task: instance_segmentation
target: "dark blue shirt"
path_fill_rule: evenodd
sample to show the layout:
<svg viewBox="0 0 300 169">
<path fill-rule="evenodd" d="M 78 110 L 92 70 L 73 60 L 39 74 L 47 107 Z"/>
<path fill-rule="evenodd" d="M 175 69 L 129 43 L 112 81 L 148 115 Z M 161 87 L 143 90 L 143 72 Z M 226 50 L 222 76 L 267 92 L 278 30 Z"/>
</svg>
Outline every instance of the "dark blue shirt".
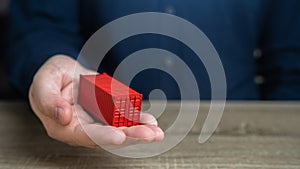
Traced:
<svg viewBox="0 0 300 169">
<path fill-rule="evenodd" d="M 183 18 L 191 22 L 204 32 L 215 47 L 220 56 L 226 74 L 228 99 L 300 99 L 300 0 L 294 0 L 184 0 L 153 0 L 149 1 L 135 0 L 46 0 L 14 0 L 11 4 L 11 49 L 10 55 L 11 81 L 19 90 L 26 94 L 35 73 L 38 69 L 47 59 L 55 54 L 65 54 L 76 58 L 85 41 L 97 30 L 111 21 L 126 15 L 141 12 L 166 12 Z M 108 54 L 100 70 L 112 74 L 114 70 L 123 59 L 134 52 L 146 48 L 159 48 L 168 50 L 181 57 L 182 60 L 188 64 L 197 79 L 202 99 L 209 99 L 211 95 L 209 79 L 206 71 L 202 63 L 189 48 L 182 43 L 168 37 L 157 35 L 141 35 L 129 38 L 116 45 Z M 172 77 L 162 71 L 154 70 L 148 70 L 138 74 L 132 82 L 131 86 L 142 93 L 147 97 L 150 91 L 157 88 L 163 89 L 169 99 L 180 99 L 178 86 Z M 256 83 L 257 79 L 261 79 L 261 84 Z M 258 75 L 263 78 L 256 78 Z"/>
</svg>

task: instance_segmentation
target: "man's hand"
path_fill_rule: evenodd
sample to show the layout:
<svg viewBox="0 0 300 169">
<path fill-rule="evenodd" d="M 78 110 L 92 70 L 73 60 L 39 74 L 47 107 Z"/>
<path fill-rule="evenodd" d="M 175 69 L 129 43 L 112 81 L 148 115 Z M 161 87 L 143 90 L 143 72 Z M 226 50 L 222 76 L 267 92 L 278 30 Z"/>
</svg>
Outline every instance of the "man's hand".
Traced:
<svg viewBox="0 0 300 169">
<path fill-rule="evenodd" d="M 29 96 L 31 107 L 43 124 L 49 136 L 57 140 L 61 141 L 70 145 L 87 147 L 92 148 L 97 148 L 100 146 L 104 148 L 117 148 L 133 144 L 161 141 L 163 139 L 164 135 L 163 131 L 157 126 L 157 122 L 155 118 L 148 114 L 141 114 L 140 122 L 144 125 L 140 125 L 131 127 L 122 127 L 118 128 L 110 126 L 105 126 L 95 122 L 79 105 L 76 105 L 76 101 L 79 77 L 75 76 L 75 69 L 82 74 L 95 74 L 95 72 L 86 69 L 73 59 L 69 57 L 61 55 L 57 55 L 50 58 L 39 70 L 36 74 L 30 87 Z"/>
</svg>

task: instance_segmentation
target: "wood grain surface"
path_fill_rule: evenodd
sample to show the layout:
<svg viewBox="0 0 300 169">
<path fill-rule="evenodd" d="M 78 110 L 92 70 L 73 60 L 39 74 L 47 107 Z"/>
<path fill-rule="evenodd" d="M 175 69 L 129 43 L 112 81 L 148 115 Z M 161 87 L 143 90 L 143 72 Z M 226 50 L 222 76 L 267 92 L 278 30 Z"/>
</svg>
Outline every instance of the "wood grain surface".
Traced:
<svg viewBox="0 0 300 169">
<path fill-rule="evenodd" d="M 201 103 L 200 112 L 193 129 L 183 141 L 170 151 L 155 157 L 138 159 L 133 159 L 121 157 L 111 154 L 103 150 L 92 150 L 84 148 L 72 147 L 51 139 L 47 136 L 42 126 L 39 121 L 33 114 L 27 104 L 23 102 L 6 102 L 2 101 L 0 104 L 0 169 L 13 169 L 68 168 L 72 169 L 93 168 L 120 168 L 124 169 L 141 168 L 190 168 L 217 169 L 222 168 L 271 169 L 300 169 L 300 106 L 299 102 L 228 102 L 221 122 L 215 134 L 205 144 L 199 144 L 197 140 L 209 108 L 209 102 Z M 168 128 L 177 115 L 180 105 L 178 102 L 169 102 L 164 113 L 159 119 L 159 125 L 164 129 Z M 155 102 L 151 105 L 159 105 L 161 102 Z M 150 105 L 145 103 L 144 110 Z"/>
</svg>

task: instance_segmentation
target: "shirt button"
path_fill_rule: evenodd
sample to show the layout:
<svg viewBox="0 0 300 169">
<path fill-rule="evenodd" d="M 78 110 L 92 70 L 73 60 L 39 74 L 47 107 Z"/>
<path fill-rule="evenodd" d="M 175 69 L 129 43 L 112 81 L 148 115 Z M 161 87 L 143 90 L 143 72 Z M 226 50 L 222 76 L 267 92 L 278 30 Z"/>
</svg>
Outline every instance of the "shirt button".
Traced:
<svg viewBox="0 0 300 169">
<path fill-rule="evenodd" d="M 170 5 L 165 8 L 165 12 L 169 14 L 173 14 L 173 16 L 176 12 L 175 8 L 173 8 L 175 7 Z"/>
<path fill-rule="evenodd" d="M 266 79 L 262 76 L 259 75 L 255 77 L 254 80 L 255 84 L 260 85 L 264 84 L 265 80 Z"/>
<path fill-rule="evenodd" d="M 258 59 L 262 57 L 262 51 L 260 49 L 256 49 L 253 51 L 253 55 L 255 59 Z"/>
</svg>

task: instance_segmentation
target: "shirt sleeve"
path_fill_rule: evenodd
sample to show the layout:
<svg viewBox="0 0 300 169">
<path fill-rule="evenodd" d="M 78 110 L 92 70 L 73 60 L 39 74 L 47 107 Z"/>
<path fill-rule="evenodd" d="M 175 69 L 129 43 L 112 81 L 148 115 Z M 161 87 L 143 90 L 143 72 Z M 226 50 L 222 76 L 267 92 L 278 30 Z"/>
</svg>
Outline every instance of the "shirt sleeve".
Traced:
<svg viewBox="0 0 300 169">
<path fill-rule="evenodd" d="M 262 57 L 259 61 L 259 73 L 264 76 L 265 81 L 261 88 L 262 92 L 262 99 L 289 100 L 300 99 L 300 0 L 273 0 L 270 8 L 270 12 L 265 23 L 265 28 L 263 33 L 262 46 Z"/>
<path fill-rule="evenodd" d="M 50 57 L 56 54 L 65 54 L 76 58 L 83 42 L 80 35 L 79 16 L 79 6 L 77 0 L 11 0 L 10 19 L 10 45 L 9 54 L 10 80 L 13 85 L 26 96 L 34 75 L 40 66 Z"/>
</svg>

